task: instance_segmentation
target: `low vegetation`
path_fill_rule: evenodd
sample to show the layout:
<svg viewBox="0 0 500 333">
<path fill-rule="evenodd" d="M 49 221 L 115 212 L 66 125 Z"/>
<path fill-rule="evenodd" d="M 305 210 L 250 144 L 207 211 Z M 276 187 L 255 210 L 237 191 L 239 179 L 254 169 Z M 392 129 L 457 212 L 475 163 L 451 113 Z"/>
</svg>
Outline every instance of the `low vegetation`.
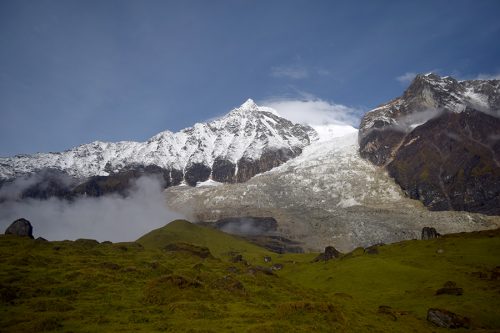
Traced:
<svg viewBox="0 0 500 333">
<path fill-rule="evenodd" d="M 361 248 L 333 260 L 312 262 L 319 254 L 277 254 L 216 230 L 190 224 L 184 221 L 176 221 L 129 243 L 99 243 L 89 240 L 50 242 L 7 235 L 0 237 L 0 332 L 7 332 L 244 332 L 446 332 L 426 320 L 429 308 L 444 309 L 470 319 L 470 327 L 456 330 L 490 332 L 500 331 L 500 231 L 490 231 L 453 235 L 425 241 L 410 241 L 374 247 L 367 251 Z M 461 288 L 461 293 L 436 293 L 444 288 Z"/>
</svg>

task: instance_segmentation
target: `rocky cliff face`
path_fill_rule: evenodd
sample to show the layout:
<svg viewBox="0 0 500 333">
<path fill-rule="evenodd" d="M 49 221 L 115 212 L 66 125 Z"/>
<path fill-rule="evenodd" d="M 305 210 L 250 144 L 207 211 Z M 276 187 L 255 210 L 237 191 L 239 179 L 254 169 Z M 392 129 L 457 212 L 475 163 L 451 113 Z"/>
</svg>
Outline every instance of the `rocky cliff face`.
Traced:
<svg viewBox="0 0 500 333">
<path fill-rule="evenodd" d="M 367 113 L 362 119 L 359 133 L 360 155 L 377 165 L 386 167 L 389 173 L 410 197 L 421 201 L 431 210 L 462 210 L 500 215 L 500 80 L 488 80 L 458 81 L 449 77 L 440 77 L 434 74 L 418 75 L 402 96 Z"/>
<path fill-rule="evenodd" d="M 38 173 L 41 180 L 48 169 L 63 174 L 72 180 L 63 184 L 55 184 L 51 193 L 41 193 L 44 191 L 31 191 L 32 197 L 44 197 L 63 192 L 66 197 L 85 193 L 89 195 L 99 195 L 109 192 L 124 192 L 130 179 L 145 174 L 157 174 L 164 180 L 167 187 L 184 183 L 192 186 L 209 179 L 225 183 L 243 182 L 260 173 L 267 171 L 300 154 L 303 148 L 317 139 L 317 133 L 310 127 L 293 123 L 281 117 L 272 109 L 256 105 L 251 99 L 225 116 L 211 122 L 196 125 L 176 133 L 167 131 L 157 134 L 146 142 L 120 142 L 116 143 L 92 142 L 61 153 L 43 153 L 5 158 L 0 158 L 0 180 L 4 183 L 9 183 L 18 178 L 26 178 Z"/>
</svg>

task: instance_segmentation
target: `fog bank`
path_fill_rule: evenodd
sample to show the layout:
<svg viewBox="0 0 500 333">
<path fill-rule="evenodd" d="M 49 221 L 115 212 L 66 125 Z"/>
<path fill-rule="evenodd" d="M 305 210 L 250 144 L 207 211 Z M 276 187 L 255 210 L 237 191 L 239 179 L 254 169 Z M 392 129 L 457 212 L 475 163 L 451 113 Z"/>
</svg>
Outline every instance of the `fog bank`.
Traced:
<svg viewBox="0 0 500 333">
<path fill-rule="evenodd" d="M 0 204 L 0 232 L 4 232 L 7 227 L 15 220 L 22 217 L 27 219 L 32 223 L 35 238 L 40 236 L 50 240 L 89 238 L 101 241 L 109 240 L 114 242 L 123 241 L 133 241 L 153 229 L 163 226 L 169 222 L 182 216 L 167 209 L 161 181 L 156 177 L 144 176 L 134 181 L 128 196 L 124 198 L 118 195 L 107 195 L 100 197 L 82 197 L 70 202 L 66 200 L 55 198 L 51 198 L 47 200 L 27 199 L 20 201 L 7 201 Z"/>
</svg>

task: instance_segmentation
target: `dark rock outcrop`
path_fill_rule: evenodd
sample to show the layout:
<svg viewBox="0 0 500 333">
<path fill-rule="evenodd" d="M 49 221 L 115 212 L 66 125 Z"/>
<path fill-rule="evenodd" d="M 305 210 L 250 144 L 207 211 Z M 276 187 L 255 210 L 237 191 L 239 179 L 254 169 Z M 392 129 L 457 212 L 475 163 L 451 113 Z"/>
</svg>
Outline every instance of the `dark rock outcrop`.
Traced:
<svg viewBox="0 0 500 333">
<path fill-rule="evenodd" d="M 441 236 L 436 230 L 435 228 L 431 227 L 424 227 L 422 230 L 421 235 L 421 239 L 423 240 L 427 240 L 437 238 Z"/>
<path fill-rule="evenodd" d="M 199 163 L 195 163 L 187 166 L 185 171 L 184 178 L 187 184 L 191 186 L 196 186 L 197 183 L 205 181 L 209 179 L 211 172 L 211 168 L 203 164 Z"/>
<path fill-rule="evenodd" d="M 113 172 L 106 176 L 97 176 L 91 177 L 78 185 L 71 191 L 75 195 L 84 195 L 96 197 L 111 193 L 117 193 L 126 196 L 129 192 L 133 181 L 143 176 L 152 176 L 157 178 L 164 183 L 164 186 L 179 185 L 183 177 L 181 171 L 175 170 L 164 169 L 155 165 L 131 165 L 117 172 Z"/>
<path fill-rule="evenodd" d="M 470 319 L 459 315 L 447 310 L 434 308 L 428 309 L 427 317 L 427 321 L 428 321 L 439 327 L 456 329 L 455 328 L 470 328 Z"/>
<path fill-rule="evenodd" d="M 325 249 L 325 251 L 316 257 L 313 261 L 313 262 L 326 261 L 334 259 L 339 258 L 342 254 L 332 246 L 327 246 Z"/>
<path fill-rule="evenodd" d="M 21 198 L 47 199 L 51 197 L 57 197 L 67 199 L 73 198 L 72 187 L 75 183 L 74 179 L 62 172 L 55 170 L 45 170 L 30 179 L 33 180 L 31 185 L 24 189 L 21 194 Z"/>
<path fill-rule="evenodd" d="M 221 158 L 217 158 L 214 162 L 212 168 L 212 179 L 215 181 L 225 183 L 232 183 L 236 181 L 234 176 L 236 171 L 236 165 L 230 161 Z"/>
<path fill-rule="evenodd" d="M 24 237 L 28 237 L 32 239 L 34 238 L 32 232 L 33 234 L 33 228 L 30 222 L 24 218 L 20 218 L 12 223 L 6 230 L 5 233 L 7 235 L 12 235 Z"/>
<path fill-rule="evenodd" d="M 419 200 L 431 210 L 462 210 L 500 216 L 500 125 L 500 80 L 457 81 L 449 77 L 442 78 L 434 74 L 418 75 L 402 96 L 367 113 L 362 119 L 359 133 L 360 155 L 377 165 L 386 167 L 389 173 L 402 188 L 409 197 Z"/>
<path fill-rule="evenodd" d="M 293 158 L 301 154 L 302 151 L 299 147 L 294 150 L 288 149 L 268 150 L 263 153 L 259 159 L 254 160 L 243 158 L 238 161 L 238 172 L 236 176 L 236 182 L 244 182 L 248 180 L 257 174 L 271 170 L 271 169 L 280 165 L 292 158 Z"/>
<path fill-rule="evenodd" d="M 0 192 L 0 203 L 9 200 L 18 200 L 31 198 L 38 199 L 46 199 L 52 197 L 57 197 L 67 199 L 72 199 L 74 196 L 72 189 L 79 181 L 64 172 L 56 169 L 46 168 L 37 170 L 34 174 L 23 174 L 14 179 L 5 180 L 0 181 L 0 188 L 4 189 Z"/>
<path fill-rule="evenodd" d="M 461 113 L 446 112 L 437 118 L 430 120 L 407 135 L 391 161 L 387 166 L 389 173 L 410 197 L 421 201 L 432 210 L 461 210 L 500 215 L 500 141 L 493 141 L 492 137 L 500 136 L 500 119 L 475 110 L 468 110 Z"/>
</svg>

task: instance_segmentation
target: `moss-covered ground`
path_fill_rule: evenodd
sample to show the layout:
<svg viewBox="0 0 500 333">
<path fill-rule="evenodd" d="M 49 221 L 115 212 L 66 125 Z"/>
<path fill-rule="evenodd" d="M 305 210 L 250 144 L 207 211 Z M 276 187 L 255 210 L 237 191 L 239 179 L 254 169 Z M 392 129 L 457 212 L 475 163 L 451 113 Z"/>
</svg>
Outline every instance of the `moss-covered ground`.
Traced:
<svg viewBox="0 0 500 333">
<path fill-rule="evenodd" d="M 360 248 L 336 260 L 312 263 L 316 254 L 276 254 L 242 240 L 211 229 L 176 221 L 131 243 L 98 243 L 87 240 L 54 242 L 38 241 L 11 236 L 0 236 L 0 332 L 328 332 L 443 332 L 448 330 L 435 327 L 426 320 L 427 309 L 434 307 L 446 309 L 470 318 L 472 327 L 455 331 L 500 332 L 500 267 L 500 232 L 496 231 L 454 235 L 427 241 L 409 241 L 376 247 L 378 253 L 368 254 Z M 462 296 L 434 294 L 447 281 L 453 281 L 464 290 Z M 270 270 L 271 266 L 278 263 L 283 265 L 282 270 Z M 264 256 L 271 256 L 272 262 L 264 262 Z"/>
</svg>

